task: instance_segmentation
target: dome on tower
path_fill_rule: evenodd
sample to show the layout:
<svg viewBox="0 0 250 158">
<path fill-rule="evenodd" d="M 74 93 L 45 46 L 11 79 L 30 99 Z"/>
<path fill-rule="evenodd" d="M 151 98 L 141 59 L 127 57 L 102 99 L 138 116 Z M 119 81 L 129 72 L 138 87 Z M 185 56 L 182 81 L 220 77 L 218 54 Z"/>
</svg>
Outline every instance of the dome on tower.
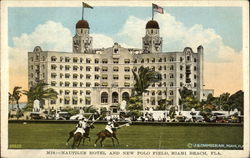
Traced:
<svg viewBox="0 0 250 158">
<path fill-rule="evenodd" d="M 76 25 L 76 28 L 88 28 L 89 30 L 89 25 L 87 21 L 85 20 L 79 20 Z"/>
<path fill-rule="evenodd" d="M 159 27 L 158 22 L 154 20 L 149 20 L 151 21 L 148 21 L 146 25 L 146 29 L 159 29 Z"/>
</svg>

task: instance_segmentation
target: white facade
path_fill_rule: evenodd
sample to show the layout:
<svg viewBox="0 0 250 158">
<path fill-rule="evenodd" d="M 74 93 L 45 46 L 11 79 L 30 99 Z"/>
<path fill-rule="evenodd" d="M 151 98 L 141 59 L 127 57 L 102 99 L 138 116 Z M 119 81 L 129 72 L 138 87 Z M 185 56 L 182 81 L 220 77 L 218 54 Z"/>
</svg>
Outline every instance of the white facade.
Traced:
<svg viewBox="0 0 250 158">
<path fill-rule="evenodd" d="M 92 38 L 89 34 L 89 27 L 87 21 L 81 20 L 76 24 L 76 34 L 73 38 L 72 47 L 73 45 L 73 52 L 65 52 L 43 51 L 39 46 L 35 47 L 34 51 L 28 53 L 29 88 L 39 81 L 44 81 L 47 83 L 59 93 L 58 99 L 47 101 L 45 107 L 58 109 L 58 108 L 67 106 L 76 107 L 80 107 L 92 105 L 98 108 L 103 107 L 109 108 L 117 105 L 128 98 L 131 94 L 134 83 L 132 69 L 138 70 L 139 66 L 149 67 L 162 74 L 162 81 L 158 83 L 154 84 L 149 87 L 149 92 L 144 94 L 143 98 L 144 107 L 151 107 L 156 108 L 160 99 L 165 99 L 172 100 L 172 104 L 178 106 L 179 94 L 178 90 L 182 87 L 185 86 L 193 90 L 195 94 L 201 99 L 203 98 L 203 47 L 199 46 L 195 53 L 191 48 L 187 47 L 181 52 L 162 52 L 162 39 L 159 34 L 160 30 L 157 22 L 152 20 L 147 23 L 146 28 L 146 34 L 142 41 L 142 49 L 128 48 L 124 48 L 116 43 L 111 47 L 103 49 L 92 49 Z"/>
</svg>

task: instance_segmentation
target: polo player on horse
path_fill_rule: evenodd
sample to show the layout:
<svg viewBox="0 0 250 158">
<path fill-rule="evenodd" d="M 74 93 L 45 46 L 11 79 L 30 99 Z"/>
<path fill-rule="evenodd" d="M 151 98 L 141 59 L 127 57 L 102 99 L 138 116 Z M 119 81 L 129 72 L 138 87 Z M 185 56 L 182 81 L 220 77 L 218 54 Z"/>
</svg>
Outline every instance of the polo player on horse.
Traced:
<svg viewBox="0 0 250 158">
<path fill-rule="evenodd" d="M 85 132 L 85 129 L 87 125 L 87 121 L 89 121 L 85 118 L 81 119 L 83 120 L 80 120 L 76 127 L 77 128 L 75 132 L 73 133 L 76 134 L 78 132 L 80 132 L 82 135 L 83 136 Z"/>
<path fill-rule="evenodd" d="M 111 118 L 108 122 L 105 128 L 105 130 L 111 134 L 112 136 L 115 130 L 116 130 L 115 125 L 115 120 L 114 120 Z"/>
</svg>

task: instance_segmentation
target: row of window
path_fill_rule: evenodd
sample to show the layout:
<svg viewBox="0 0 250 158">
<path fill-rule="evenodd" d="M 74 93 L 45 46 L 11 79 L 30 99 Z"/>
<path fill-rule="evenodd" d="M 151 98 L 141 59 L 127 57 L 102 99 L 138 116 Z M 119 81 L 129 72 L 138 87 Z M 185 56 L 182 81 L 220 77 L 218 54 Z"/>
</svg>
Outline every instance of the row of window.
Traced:
<svg viewBox="0 0 250 158">
<path fill-rule="evenodd" d="M 83 66 L 79 66 L 75 65 L 74 66 L 66 65 L 65 66 L 61 65 L 59 66 L 52 64 L 51 66 L 51 70 L 59 70 L 57 69 L 63 70 L 63 69 L 67 71 L 71 70 L 71 66 L 73 71 L 77 71 L 80 70 L 80 71 L 84 70 L 84 68 Z M 175 66 L 174 65 L 170 65 L 168 69 L 166 65 L 162 66 L 158 66 L 157 69 L 155 66 L 151 66 L 151 69 L 154 70 L 159 70 L 159 71 L 163 70 L 167 70 L 167 69 L 171 70 L 175 70 Z M 100 68 L 100 67 L 96 66 L 94 68 L 94 71 L 99 72 L 100 69 L 104 72 L 106 72 L 108 71 L 108 67 L 104 66 Z M 126 72 L 130 72 L 131 71 L 130 67 L 124 67 L 124 69 L 122 69 Z M 113 68 L 114 73 L 115 72 L 119 72 L 119 67 L 115 66 Z M 85 69 L 87 71 L 92 71 L 90 70 L 94 67 L 88 66 L 86 66 Z M 191 71 L 191 66 L 189 65 L 187 66 L 186 67 L 186 71 Z M 181 66 L 180 64 L 179 69 L 181 72 L 184 68 L 184 66 L 182 65 Z M 37 65 L 35 66 L 36 70 L 39 70 L 41 66 Z M 197 71 L 197 67 L 195 66 L 193 66 L 193 70 L 196 71 Z M 32 66 L 31 64 L 31 70 L 35 69 L 34 68 L 33 64 Z M 45 67 L 46 66 L 42 65 L 42 69 L 45 69 Z M 137 71 L 137 67 L 132 68 L 136 71 Z"/>
<path fill-rule="evenodd" d="M 94 75 L 94 79 L 97 79 L 95 80 L 102 78 L 100 79 L 106 80 L 108 79 L 108 75 L 107 74 L 103 74 L 100 76 L 99 74 L 95 74 L 97 75 Z M 72 76 L 73 79 L 83 79 L 84 77 L 84 75 L 82 74 L 78 75 L 80 74 L 72 74 Z M 71 75 L 71 74 L 67 73 L 64 74 L 60 73 L 60 78 L 70 79 Z M 113 74 L 113 78 L 114 80 L 118 80 L 119 79 L 119 75 L 117 74 Z M 123 76 L 125 80 L 130 80 L 131 78 L 131 76 L 129 75 L 125 75 Z M 55 73 L 51 73 L 51 78 L 53 79 L 57 78 L 57 74 Z M 86 79 L 91 79 L 91 74 L 86 74 Z M 35 77 L 34 76 L 32 72 L 31 74 L 31 78 Z"/>
<path fill-rule="evenodd" d="M 54 81 L 52 81 L 51 84 L 51 86 L 70 87 L 84 87 L 84 83 L 82 82 L 75 82 L 71 83 L 67 81 L 65 82 L 60 82 L 58 83 Z M 114 87 L 118 87 L 118 83 L 114 83 L 110 84 L 108 82 L 104 82 L 100 83 L 99 82 L 95 82 L 94 85 L 94 87 L 106 87 L 110 86 Z M 88 87 L 92 87 L 92 83 L 88 82 L 86 82 L 85 86 Z M 128 82 L 124 82 L 124 87 L 130 87 L 130 83 Z"/>
<path fill-rule="evenodd" d="M 81 99 L 83 98 L 77 99 L 79 98 L 73 98 L 65 97 L 64 99 L 62 98 L 59 99 L 59 102 L 60 104 L 65 103 L 63 104 L 68 105 L 72 102 L 73 105 L 78 105 L 79 103 L 82 104 L 85 102 L 85 105 L 91 105 L 91 98 L 89 97 L 85 97 L 85 100 Z M 56 104 L 57 104 L 57 101 L 55 100 L 51 100 L 50 103 L 51 105 Z"/>
<path fill-rule="evenodd" d="M 101 63 L 105 64 L 109 63 L 108 58 L 100 59 L 97 58 L 92 61 L 92 59 L 88 58 L 84 59 L 80 57 L 60 57 L 52 56 L 50 59 L 51 62 L 70 62 L 72 61 L 74 63 L 93 63 L 97 64 Z M 127 64 L 132 63 L 136 63 L 141 62 L 139 63 L 144 63 L 167 62 L 167 61 L 172 62 L 176 61 L 177 60 L 173 57 L 168 57 L 170 58 L 164 57 L 162 58 L 145 58 L 138 60 L 140 59 L 135 59 L 132 61 L 129 59 L 125 59 L 124 58 L 123 63 Z M 40 60 L 40 56 L 38 55 L 34 57 L 30 57 L 30 61 L 38 61 Z M 191 60 L 191 56 L 186 56 L 186 60 L 189 61 L 197 62 L 197 58 L 193 58 L 193 60 Z M 120 60 L 119 58 L 113 58 L 113 62 L 110 63 L 114 63 L 117 64 L 121 61 Z M 180 57 L 179 60 L 181 62 L 185 61 L 184 60 L 184 57 Z M 41 60 L 44 61 L 46 60 L 46 56 L 42 56 Z"/>
<path fill-rule="evenodd" d="M 68 87 L 72 86 L 73 87 L 84 87 L 84 83 L 82 82 L 75 82 L 71 83 L 67 81 L 65 82 L 61 82 L 57 83 L 56 81 L 52 81 L 51 84 L 51 86 L 57 86 L 64 87 L 62 86 Z M 169 82 L 167 85 L 167 82 L 158 82 L 160 83 L 155 83 L 151 84 L 151 87 L 166 87 L 171 86 L 169 87 L 177 86 L 173 83 L 175 82 Z M 109 83 L 107 82 L 103 82 L 100 84 L 99 82 L 95 82 L 94 85 L 94 87 L 98 87 L 101 86 L 105 87 L 109 86 Z M 119 84 L 115 82 L 115 83 L 110 84 L 110 86 L 114 87 L 118 87 Z M 126 87 L 130 87 L 130 83 L 128 82 L 124 82 L 124 86 Z M 91 87 L 91 83 L 90 82 L 86 82 L 85 86 L 87 87 Z M 197 87 L 197 83 L 195 81 L 193 84 L 193 87 Z M 185 84 L 181 82 L 179 83 L 181 87 Z"/>
</svg>

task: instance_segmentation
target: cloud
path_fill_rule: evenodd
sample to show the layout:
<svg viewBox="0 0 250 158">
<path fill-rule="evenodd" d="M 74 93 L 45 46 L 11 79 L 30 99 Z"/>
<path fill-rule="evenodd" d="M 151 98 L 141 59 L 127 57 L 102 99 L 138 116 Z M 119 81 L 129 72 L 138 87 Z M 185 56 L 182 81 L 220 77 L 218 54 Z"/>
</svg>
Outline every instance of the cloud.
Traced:
<svg viewBox="0 0 250 158">
<path fill-rule="evenodd" d="M 110 47 L 114 44 L 114 40 L 110 37 L 102 34 L 91 34 L 91 35 L 93 38 L 93 48 L 105 48 Z"/>
<path fill-rule="evenodd" d="M 69 29 L 64 27 L 61 23 L 59 23 L 52 21 L 47 21 L 46 23 L 38 25 L 35 29 L 31 34 L 23 34 L 19 37 L 14 37 L 13 40 L 15 49 L 16 48 L 21 48 L 29 51 L 33 51 L 33 48 L 38 45 L 42 47 L 43 50 L 62 51 L 71 51 L 72 43 L 72 37 L 71 33 Z"/>
</svg>

